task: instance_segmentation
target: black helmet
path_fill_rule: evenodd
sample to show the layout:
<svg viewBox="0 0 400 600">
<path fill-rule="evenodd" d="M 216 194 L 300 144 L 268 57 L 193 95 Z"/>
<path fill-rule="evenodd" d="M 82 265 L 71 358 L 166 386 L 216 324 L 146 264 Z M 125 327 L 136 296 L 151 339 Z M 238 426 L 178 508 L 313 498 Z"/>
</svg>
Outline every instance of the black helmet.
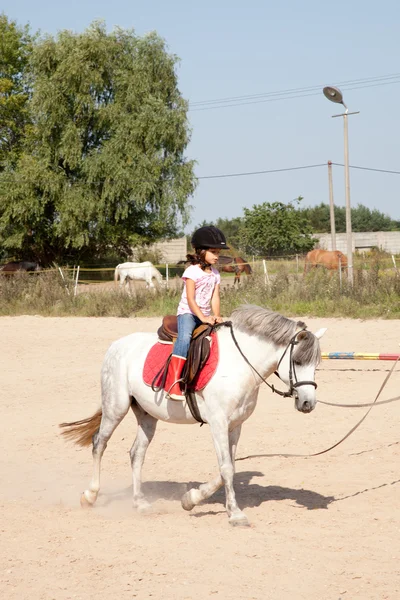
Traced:
<svg viewBox="0 0 400 600">
<path fill-rule="evenodd" d="M 225 237 L 221 230 L 220 230 L 214 226 L 204 226 L 195 231 L 192 237 L 191 242 L 192 246 L 196 249 L 205 249 L 209 248 L 218 249 L 229 249 L 229 247 L 227 246 Z"/>
</svg>

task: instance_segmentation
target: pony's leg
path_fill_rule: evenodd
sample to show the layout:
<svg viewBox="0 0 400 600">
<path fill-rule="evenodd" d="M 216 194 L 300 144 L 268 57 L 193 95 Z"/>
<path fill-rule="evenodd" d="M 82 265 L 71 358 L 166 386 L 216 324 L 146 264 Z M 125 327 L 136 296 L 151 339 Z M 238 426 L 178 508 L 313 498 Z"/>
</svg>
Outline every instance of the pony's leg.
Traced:
<svg viewBox="0 0 400 600">
<path fill-rule="evenodd" d="M 231 492 L 227 493 L 227 511 L 230 518 L 230 523 L 237 525 L 248 525 L 248 520 L 244 513 L 238 508 L 233 489 L 233 477 L 235 469 L 235 458 L 237 446 L 240 437 L 241 429 L 241 424 L 228 433 L 228 457 L 225 450 L 221 450 L 220 437 L 221 439 L 221 432 L 218 433 L 218 442 L 213 432 L 213 437 L 220 466 L 220 474 L 210 482 L 200 485 L 198 489 L 194 488 L 185 493 L 181 501 L 184 509 L 189 511 L 200 502 L 209 498 L 224 484 L 227 486 L 227 479 L 230 480 Z M 223 468 L 222 462 L 224 457 L 226 468 Z"/>
<path fill-rule="evenodd" d="M 130 455 L 132 471 L 133 489 L 133 507 L 140 512 L 147 512 L 151 509 L 151 505 L 144 496 L 141 490 L 141 472 L 145 457 L 146 451 L 154 436 L 157 424 L 157 420 L 144 411 L 141 407 L 134 402 L 132 405 L 132 409 L 137 419 L 138 425 L 137 435 L 130 451 Z"/>
<path fill-rule="evenodd" d="M 97 499 L 100 488 L 100 476 L 101 460 L 110 438 L 112 434 L 129 410 L 130 398 L 128 397 L 127 401 L 121 406 L 119 406 L 117 411 L 114 406 L 113 410 L 104 410 L 104 401 L 103 404 L 103 411 L 100 427 L 98 431 L 93 437 L 93 447 L 92 451 L 93 461 L 93 470 L 89 488 L 84 491 L 81 496 L 81 506 L 86 507 L 93 506 Z"/>
</svg>

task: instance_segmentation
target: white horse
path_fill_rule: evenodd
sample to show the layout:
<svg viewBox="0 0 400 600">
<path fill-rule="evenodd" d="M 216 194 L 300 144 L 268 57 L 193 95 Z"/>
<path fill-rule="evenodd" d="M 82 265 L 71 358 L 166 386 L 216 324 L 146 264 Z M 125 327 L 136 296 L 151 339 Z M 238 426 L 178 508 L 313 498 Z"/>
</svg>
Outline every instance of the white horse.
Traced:
<svg viewBox="0 0 400 600">
<path fill-rule="evenodd" d="M 304 413 L 312 412 L 316 404 L 314 374 L 320 359 L 319 339 L 326 330 L 319 330 L 315 335 L 306 330 L 306 326 L 266 309 L 247 304 L 235 310 L 231 315 L 234 337 L 228 327 L 217 328 L 220 357 L 216 372 L 204 390 L 195 393 L 201 418 L 210 426 L 219 465 L 219 473 L 216 478 L 186 492 L 181 501 L 184 509 L 189 510 L 212 495 L 224 484 L 226 493 L 226 509 L 232 525 L 248 525 L 247 518 L 237 505 L 233 484 L 235 456 L 242 425 L 254 411 L 262 378 L 266 379 L 276 370 L 283 382 L 289 385 L 288 395 L 294 398 L 296 409 Z M 102 368 L 102 406 L 92 417 L 79 421 L 61 424 L 64 436 L 82 446 L 93 445 L 93 474 L 89 486 L 81 495 L 81 505 L 93 506 L 100 490 L 100 466 L 102 455 L 113 432 L 131 408 L 138 422 L 137 435 L 130 452 L 133 481 L 133 506 L 143 513 L 151 508 L 141 489 L 141 471 L 147 449 L 154 435 L 158 420 L 179 424 L 192 424 L 196 422 L 186 403 L 167 399 L 164 391 L 155 392 L 144 383 L 142 376 L 144 362 L 148 352 L 157 339 L 154 333 L 134 333 L 114 342 L 107 351 Z"/>
<path fill-rule="evenodd" d="M 134 281 L 141 280 L 146 282 L 146 289 L 155 289 L 152 279 L 155 278 L 159 285 L 163 286 L 164 284 L 161 273 L 156 269 L 150 261 L 144 261 L 146 262 L 138 263 L 130 262 L 122 263 L 116 266 L 114 276 L 114 281 L 117 282 L 119 277 L 119 284 L 121 289 L 125 285 L 126 292 L 130 293 L 130 281 Z"/>
</svg>

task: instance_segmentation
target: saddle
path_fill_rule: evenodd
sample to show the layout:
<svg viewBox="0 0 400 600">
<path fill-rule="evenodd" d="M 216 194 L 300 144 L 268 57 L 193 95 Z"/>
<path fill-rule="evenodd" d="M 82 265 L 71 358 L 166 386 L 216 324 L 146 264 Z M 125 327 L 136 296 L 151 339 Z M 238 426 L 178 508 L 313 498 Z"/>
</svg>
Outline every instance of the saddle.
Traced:
<svg viewBox="0 0 400 600">
<path fill-rule="evenodd" d="M 187 359 L 182 374 L 182 380 L 187 389 L 194 388 L 198 376 L 207 361 L 210 354 L 211 336 L 213 326 L 206 324 L 202 324 L 193 331 L 192 338 Z M 162 323 L 157 332 L 160 342 L 173 344 L 178 336 L 177 316 L 173 315 L 167 315 L 163 317 Z M 168 360 L 162 375 L 162 381 L 164 383 L 169 364 Z"/>
</svg>

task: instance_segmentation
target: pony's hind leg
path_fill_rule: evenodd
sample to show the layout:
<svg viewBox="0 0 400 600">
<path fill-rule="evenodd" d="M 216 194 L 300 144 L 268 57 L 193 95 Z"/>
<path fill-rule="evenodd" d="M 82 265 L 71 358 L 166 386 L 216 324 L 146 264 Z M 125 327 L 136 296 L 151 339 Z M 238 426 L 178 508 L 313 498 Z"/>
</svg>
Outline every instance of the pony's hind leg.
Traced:
<svg viewBox="0 0 400 600">
<path fill-rule="evenodd" d="M 146 412 L 134 401 L 132 404 L 132 409 L 137 419 L 138 425 L 137 435 L 130 451 L 131 464 L 132 470 L 133 492 L 133 507 L 140 512 L 149 512 L 151 509 L 151 505 L 144 496 L 141 487 L 141 473 L 147 449 L 154 436 L 157 424 L 157 420 Z"/>
<path fill-rule="evenodd" d="M 88 488 L 82 493 L 81 500 L 82 507 L 93 506 L 97 499 L 100 488 L 100 476 L 101 460 L 110 438 L 116 428 L 128 412 L 132 400 L 127 390 L 118 383 L 110 374 L 113 368 L 108 365 L 108 368 L 103 370 L 102 377 L 102 413 L 100 426 L 97 432 L 93 436 L 92 457 L 93 455 L 93 466 L 92 477 Z"/>
</svg>

